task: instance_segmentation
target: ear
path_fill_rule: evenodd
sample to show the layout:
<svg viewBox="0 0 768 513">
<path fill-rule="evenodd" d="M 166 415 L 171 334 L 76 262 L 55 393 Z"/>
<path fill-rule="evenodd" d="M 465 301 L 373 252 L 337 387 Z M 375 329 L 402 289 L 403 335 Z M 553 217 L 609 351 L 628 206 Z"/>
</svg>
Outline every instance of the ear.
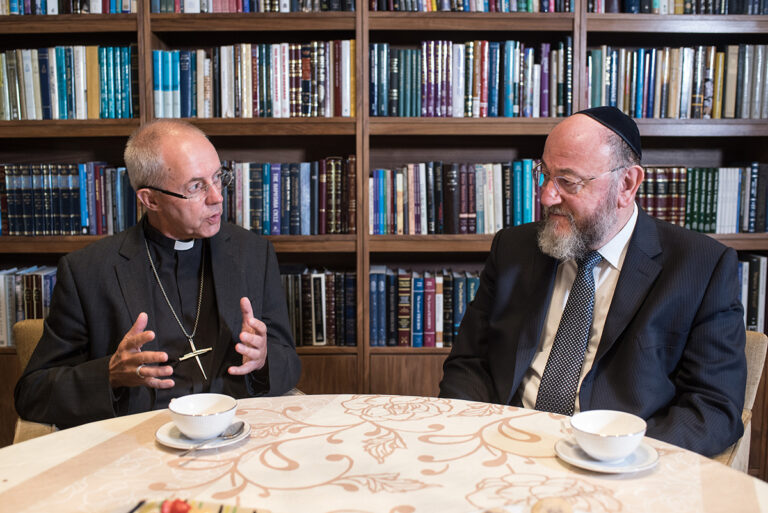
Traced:
<svg viewBox="0 0 768 513">
<path fill-rule="evenodd" d="M 644 170 L 642 166 L 638 165 L 634 165 L 626 170 L 619 182 L 618 204 L 619 208 L 624 208 L 633 203 L 638 189 L 644 178 Z"/>
<path fill-rule="evenodd" d="M 155 211 L 159 210 L 159 206 L 156 200 L 156 195 L 149 189 L 140 189 L 136 194 L 139 200 L 144 206 L 147 210 L 151 211 Z"/>
</svg>

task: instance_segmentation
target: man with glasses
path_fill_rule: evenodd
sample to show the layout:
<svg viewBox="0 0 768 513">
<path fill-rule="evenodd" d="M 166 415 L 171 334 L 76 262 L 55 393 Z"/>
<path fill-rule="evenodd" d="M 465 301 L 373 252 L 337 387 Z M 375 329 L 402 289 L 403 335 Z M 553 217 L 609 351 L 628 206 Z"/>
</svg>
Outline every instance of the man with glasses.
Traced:
<svg viewBox="0 0 768 513">
<path fill-rule="evenodd" d="M 274 249 L 267 240 L 232 224 L 222 222 L 223 188 L 232 182 L 232 172 L 222 166 L 215 148 L 201 131 L 184 121 L 159 120 L 140 127 L 129 139 L 125 152 L 126 171 L 146 213 L 136 226 L 61 258 L 51 307 L 40 342 L 15 389 L 16 410 L 23 419 L 67 427 L 106 418 L 166 407 L 172 398 L 192 393 L 213 392 L 239 397 L 283 394 L 297 384 L 301 367 L 289 329 L 287 311 Z"/>
<path fill-rule="evenodd" d="M 711 238 L 649 217 L 635 204 L 635 196 L 644 176 L 639 132 L 633 120 L 611 106 L 579 111 L 556 126 L 547 138 L 537 173 L 543 221 L 499 231 L 494 239 L 474 302 L 469 305 L 444 369 L 440 396 L 520 406 L 569 415 L 581 410 L 612 409 L 631 412 L 647 420 L 647 435 L 708 455 L 718 454 L 738 439 L 743 433 L 741 418 L 746 378 L 745 333 L 739 290 L 736 252 Z"/>
</svg>

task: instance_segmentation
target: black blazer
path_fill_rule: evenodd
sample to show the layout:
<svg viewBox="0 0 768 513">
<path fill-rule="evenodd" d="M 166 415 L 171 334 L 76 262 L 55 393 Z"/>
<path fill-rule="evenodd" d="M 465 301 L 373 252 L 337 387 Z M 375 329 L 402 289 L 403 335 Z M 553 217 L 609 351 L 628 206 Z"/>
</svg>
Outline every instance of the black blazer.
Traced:
<svg viewBox="0 0 768 513">
<path fill-rule="evenodd" d="M 581 410 L 608 408 L 635 413 L 648 421 L 648 435 L 706 455 L 716 454 L 737 440 L 743 433 L 741 418 L 746 383 L 745 330 L 740 299 L 736 252 L 708 237 L 653 219 L 640 210 L 592 367 L 583 380 L 579 393 Z M 537 223 L 502 230 L 495 236 L 474 301 L 468 308 L 445 366 L 440 389 L 441 396 L 509 405 L 534 357 L 550 302 L 558 261 L 540 252 L 536 241 Z"/>
<path fill-rule="evenodd" d="M 122 338 L 142 311 L 149 313 L 148 329 L 153 329 L 152 303 L 145 290 L 155 285 L 145 252 L 143 231 L 140 224 L 63 257 L 60 261 L 49 315 L 45 322 L 44 333 L 15 389 L 16 410 L 22 418 L 66 427 L 116 416 L 146 411 L 152 407 L 154 391 L 146 387 L 121 388 L 114 398 L 108 379 L 108 362 Z M 289 326 L 286 303 L 274 249 L 269 241 L 232 224 L 223 223 L 221 229 L 210 241 L 213 276 L 220 326 L 232 344 L 217 344 L 214 349 L 210 391 L 240 397 L 256 395 L 280 395 L 295 386 L 300 376 L 300 365 Z M 267 324 L 268 334 L 267 362 L 264 368 L 245 377 L 228 375 L 227 366 L 242 364 L 242 356 L 234 350 L 243 323 L 238 300 L 247 296 L 252 304 L 254 316 Z M 157 339 L 142 346 L 146 350 L 158 350 Z"/>
</svg>

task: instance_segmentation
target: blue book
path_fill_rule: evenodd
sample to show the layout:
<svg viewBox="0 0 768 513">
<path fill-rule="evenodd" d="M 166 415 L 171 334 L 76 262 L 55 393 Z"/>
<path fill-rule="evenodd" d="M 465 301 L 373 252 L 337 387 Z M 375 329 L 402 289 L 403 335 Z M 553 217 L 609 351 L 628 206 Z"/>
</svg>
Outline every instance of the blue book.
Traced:
<svg viewBox="0 0 768 513">
<path fill-rule="evenodd" d="M 178 52 L 179 58 L 179 78 L 180 100 L 180 118 L 188 118 L 192 116 L 192 87 L 191 64 L 191 52 L 187 50 L 182 50 Z"/>
<path fill-rule="evenodd" d="M 291 233 L 290 215 L 291 199 L 291 165 L 288 163 L 281 164 L 280 183 L 280 208 L 279 212 L 280 220 L 280 234 L 285 235 L 290 235 Z M 298 168 L 295 172 L 298 173 Z"/>
<path fill-rule="evenodd" d="M 57 83 L 59 106 L 59 119 L 68 119 L 68 114 L 69 110 L 67 105 L 69 100 L 68 95 L 68 91 L 66 77 L 66 55 L 65 48 L 61 46 L 57 46 L 55 49 L 56 53 L 57 77 Z"/>
<path fill-rule="evenodd" d="M 84 162 L 78 165 L 79 188 L 81 192 L 80 195 L 80 221 L 81 233 L 86 234 L 88 233 L 88 218 L 89 214 L 88 209 L 87 178 L 87 166 Z"/>
<path fill-rule="evenodd" d="M 39 78 L 42 110 L 42 119 L 47 120 L 52 119 L 52 114 L 50 93 L 49 72 L 49 65 L 48 48 L 40 48 L 38 51 Z"/>
<path fill-rule="evenodd" d="M 310 232 L 313 236 L 318 234 L 318 191 L 319 163 L 317 160 L 310 163 Z"/>
<path fill-rule="evenodd" d="M 369 79 L 369 100 L 370 104 L 369 111 L 370 116 L 379 116 L 379 108 L 378 103 L 379 99 L 378 88 L 379 87 L 378 78 L 380 76 L 378 58 L 379 53 L 378 48 L 379 43 L 371 43 L 369 46 L 369 66 L 370 70 Z"/>
<path fill-rule="evenodd" d="M 376 183 L 377 187 L 378 204 L 376 212 L 378 219 L 378 234 L 387 234 L 387 221 L 386 180 L 386 171 L 382 169 L 377 170 L 379 175 Z"/>
<path fill-rule="evenodd" d="M 655 103 L 656 59 L 657 52 L 655 48 L 650 48 L 649 53 L 648 78 L 646 99 L 645 104 L 645 118 L 653 118 L 654 104 Z"/>
<path fill-rule="evenodd" d="M 115 104 L 115 54 L 115 47 L 107 47 L 106 52 L 107 87 L 107 119 L 114 119 L 116 115 Z"/>
<path fill-rule="evenodd" d="M 160 0 L 151 0 L 150 6 L 151 8 L 151 13 L 159 13 L 161 12 L 160 5 Z"/>
<path fill-rule="evenodd" d="M 281 235 L 281 164 L 275 163 L 270 165 L 270 192 L 271 200 L 270 233 L 273 235 Z"/>
<path fill-rule="evenodd" d="M 636 92 L 634 112 L 634 118 L 642 118 L 643 114 L 643 98 L 644 76 L 645 48 L 638 48 L 636 52 L 637 58 L 637 63 L 636 84 L 635 88 Z"/>
<path fill-rule="evenodd" d="M 121 93 L 122 99 L 122 112 L 118 117 L 125 118 L 131 118 L 133 111 L 132 95 L 133 89 L 133 85 L 131 79 L 131 46 L 125 46 L 120 48 L 121 56 L 122 89 Z"/>
<path fill-rule="evenodd" d="M 177 118 L 180 117 L 181 108 L 180 91 L 180 51 L 178 50 L 170 51 L 172 60 L 171 65 L 171 84 L 170 86 L 173 109 L 173 113 L 171 117 Z"/>
<path fill-rule="evenodd" d="M 514 68 L 514 49 L 516 42 L 508 40 L 505 43 L 503 59 L 504 57 L 503 98 L 503 115 L 506 117 L 514 117 L 514 94 L 513 96 Z"/>
<path fill-rule="evenodd" d="M 113 54 L 112 71 L 114 86 L 114 95 L 113 102 L 114 106 L 115 118 L 120 118 L 124 109 L 123 105 L 125 101 L 122 68 L 122 55 L 120 47 L 113 47 Z"/>
<path fill-rule="evenodd" d="M 466 277 L 464 273 L 456 272 L 452 272 L 453 280 L 453 331 L 454 341 L 458 333 L 458 331 L 466 309 Z"/>
<path fill-rule="evenodd" d="M 411 306 L 412 310 L 411 325 L 411 347 L 423 347 L 424 310 L 424 277 L 420 274 L 414 271 L 412 281 L 412 289 Z"/>
<path fill-rule="evenodd" d="M 473 301 L 477 291 L 479 287 L 479 277 L 476 273 L 466 272 L 466 304 L 469 305 Z"/>
<path fill-rule="evenodd" d="M 114 189 L 115 223 L 114 232 L 117 233 L 125 229 L 125 221 L 124 208 L 125 200 L 123 190 L 123 182 L 122 177 L 125 173 L 125 167 L 117 167 L 114 172 Z"/>
<path fill-rule="evenodd" d="M 263 207 L 262 230 L 262 234 L 267 235 L 271 234 L 271 163 L 263 163 L 263 170 L 262 182 L 263 194 Z"/>
<path fill-rule="evenodd" d="M 377 346 L 383 346 L 387 345 L 387 292 L 386 283 L 387 279 L 386 269 L 382 272 L 376 274 L 377 282 L 378 305 L 377 334 Z"/>
<path fill-rule="evenodd" d="M 107 73 L 108 75 L 107 60 L 107 47 L 98 47 L 99 70 L 100 92 L 100 104 L 99 115 L 101 119 L 106 119 L 108 116 L 108 100 L 109 102 L 107 86 L 108 80 Z"/>
<path fill-rule="evenodd" d="M 198 117 L 197 112 L 197 56 L 196 51 L 191 51 L 190 67 L 191 81 L 191 117 Z"/>
<path fill-rule="evenodd" d="M 389 92 L 389 43 L 380 43 L 378 46 L 378 66 L 379 76 L 377 80 L 378 106 L 378 116 L 387 116 L 389 112 L 388 102 Z"/>
<path fill-rule="evenodd" d="M 380 338 L 381 330 L 379 326 L 381 315 L 380 310 L 385 309 L 385 300 L 381 302 L 381 298 L 385 298 L 379 290 L 380 284 L 385 283 L 379 278 L 385 276 L 386 272 L 386 266 L 382 265 L 371 265 L 369 273 L 369 283 L 370 287 L 369 294 L 370 311 L 369 342 L 369 346 L 379 346 L 384 345 L 385 340 Z"/>
<path fill-rule="evenodd" d="M 311 195 L 310 162 L 302 162 L 299 164 L 300 210 L 300 235 L 311 235 Z"/>
<path fill-rule="evenodd" d="M 488 91 L 488 117 L 499 117 L 499 90 L 500 46 L 500 42 L 490 42 L 489 47 Z"/>
<path fill-rule="evenodd" d="M 163 103 L 163 118 L 173 118 L 172 88 L 171 83 L 172 68 L 173 62 L 172 51 L 163 51 L 162 54 L 161 80 L 161 84 Z"/>
<path fill-rule="evenodd" d="M 521 160 L 517 160 L 512 162 L 512 186 L 513 208 L 513 225 L 516 226 L 523 223 L 523 186 L 522 182 L 523 178 L 523 164 Z"/>
<path fill-rule="evenodd" d="M 163 50 L 153 50 L 153 90 L 154 118 L 161 118 L 165 117 L 163 110 L 163 95 L 161 82 L 162 74 Z M 105 107 L 105 102 L 102 100 L 102 111 Z M 102 52 L 103 48 L 99 49 L 100 57 Z M 103 114 L 102 117 L 106 117 Z"/>
<path fill-rule="evenodd" d="M 19 8 L 19 1 L 17 0 L 9 0 L 9 14 L 14 15 L 16 15 L 21 14 Z"/>
<path fill-rule="evenodd" d="M 534 218 L 533 207 L 533 159 L 522 159 L 522 184 L 523 188 L 522 195 L 522 223 L 526 223 L 533 222 Z"/>
</svg>

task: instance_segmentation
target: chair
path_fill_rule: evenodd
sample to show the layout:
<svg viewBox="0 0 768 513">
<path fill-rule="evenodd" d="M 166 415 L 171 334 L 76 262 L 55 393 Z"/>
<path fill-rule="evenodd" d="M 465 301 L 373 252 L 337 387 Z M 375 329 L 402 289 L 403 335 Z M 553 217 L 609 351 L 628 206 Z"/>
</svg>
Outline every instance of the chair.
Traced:
<svg viewBox="0 0 768 513">
<path fill-rule="evenodd" d="M 42 336 L 44 321 L 43 319 L 27 319 L 15 323 L 13 327 L 13 337 L 20 362 L 22 371 L 25 369 L 38 342 Z M 13 443 L 18 443 L 54 432 L 58 429 L 53 425 L 28 421 L 18 418 L 16 425 Z"/>
<path fill-rule="evenodd" d="M 730 467 L 746 473 L 748 469 L 751 435 L 751 426 L 752 410 L 762 373 L 768 347 L 768 337 L 763 333 L 752 331 L 747 331 L 745 351 L 747 363 L 747 376 L 744 407 L 742 414 L 742 421 L 744 425 L 744 434 L 739 440 L 723 452 L 712 458 Z"/>
</svg>

